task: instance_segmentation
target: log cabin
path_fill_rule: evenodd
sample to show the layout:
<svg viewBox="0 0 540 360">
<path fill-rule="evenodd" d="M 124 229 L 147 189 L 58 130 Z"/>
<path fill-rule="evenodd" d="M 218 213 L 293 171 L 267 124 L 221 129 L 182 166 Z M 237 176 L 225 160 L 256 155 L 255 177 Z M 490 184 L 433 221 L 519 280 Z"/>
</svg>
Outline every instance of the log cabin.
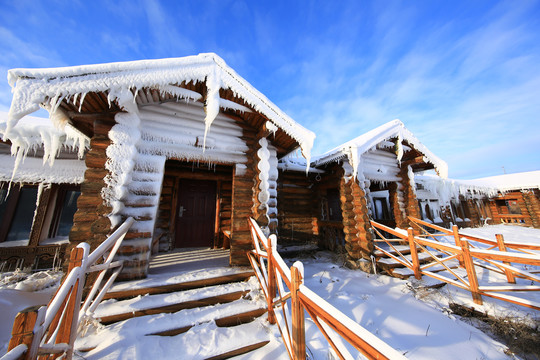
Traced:
<svg viewBox="0 0 540 360">
<path fill-rule="evenodd" d="M 491 223 L 496 224 L 502 223 L 526 226 L 540 228 L 540 171 L 527 172 L 507 174 L 473 180 L 477 183 L 498 188 L 497 193 L 489 197 L 487 204 L 492 219 Z"/>
<path fill-rule="evenodd" d="M 414 179 L 415 174 L 429 170 L 435 170 L 443 179 L 447 174 L 447 164 L 432 153 L 398 120 L 394 120 L 312 159 L 307 178 L 302 179 L 302 170 L 305 174 L 305 160 L 289 157 L 282 158 L 279 163 L 280 172 L 278 188 L 278 199 L 279 229 L 280 237 L 302 239 L 317 238 L 321 247 L 345 253 L 351 266 L 359 259 L 369 259 L 373 251 L 373 237 L 369 221 L 373 219 L 391 227 L 407 228 L 409 224 L 407 216 L 421 217 Z"/>
<path fill-rule="evenodd" d="M 68 233 L 68 243 L 61 248 L 64 254 L 83 240 L 95 247 L 129 216 L 137 220 L 128 233 L 118 254 L 119 259 L 125 260 L 120 280 L 146 277 L 150 257 L 154 253 L 181 247 L 230 247 L 230 265 L 247 265 L 246 253 L 251 243 L 247 217 L 253 217 L 269 232 L 277 231 L 277 160 L 299 148 L 308 159 L 315 135 L 294 121 L 213 53 L 181 58 L 139 61 L 46 69 L 14 69 L 9 71 L 8 78 L 14 94 L 7 120 L 2 130 L 3 147 L 10 147 L 16 163 L 7 178 L 23 184 L 23 189 L 47 182 L 49 191 L 33 191 L 32 196 L 38 209 L 32 222 L 29 245 L 11 246 L 11 238 L 4 236 L 2 252 L 7 248 L 28 254 L 41 247 L 55 221 L 35 219 L 54 217 L 53 197 L 63 199 L 66 195 L 54 195 L 54 189 L 65 183 L 72 186 L 71 199 L 76 196 L 76 207 L 72 209 L 72 226 Z M 22 175 L 18 161 L 43 159 L 43 166 L 60 171 L 66 152 L 74 159 L 78 175 L 66 181 L 49 180 Z M 19 119 L 45 107 L 55 131 L 44 132 L 32 142 Z M 31 256 L 25 255 L 24 266 L 31 265 Z M 5 230 L 8 234 L 13 225 L 6 220 Z M 16 192 L 11 187 L 9 197 Z"/>
</svg>

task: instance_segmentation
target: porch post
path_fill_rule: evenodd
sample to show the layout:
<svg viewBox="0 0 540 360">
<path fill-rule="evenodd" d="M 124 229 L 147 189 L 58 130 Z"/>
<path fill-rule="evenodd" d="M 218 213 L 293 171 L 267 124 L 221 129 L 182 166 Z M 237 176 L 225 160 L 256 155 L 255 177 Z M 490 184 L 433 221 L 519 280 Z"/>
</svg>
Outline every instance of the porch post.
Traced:
<svg viewBox="0 0 540 360">
<path fill-rule="evenodd" d="M 345 237 L 345 247 L 349 259 L 353 261 L 361 259 L 370 259 L 373 249 L 373 242 L 372 235 L 370 231 L 370 224 L 369 220 L 366 196 L 364 190 L 355 178 L 343 176 L 340 181 L 340 197 L 343 220 L 343 230 Z"/>
<path fill-rule="evenodd" d="M 90 149 L 86 155 L 85 162 L 87 169 L 84 175 L 84 179 L 81 185 L 81 194 L 77 201 L 77 210 L 74 216 L 72 228 L 69 235 L 69 244 L 66 250 L 67 261 L 68 260 L 72 249 L 82 242 L 88 242 L 93 250 L 97 246 L 105 240 L 111 229 L 111 223 L 107 215 L 112 211 L 111 207 L 105 205 L 101 193 L 102 189 L 106 187 L 104 179 L 110 172 L 104 168 L 107 160 L 106 150 L 111 142 L 108 136 L 108 133 L 114 124 L 114 113 L 108 116 L 103 116 L 94 120 L 94 133 L 90 142 Z"/>
</svg>

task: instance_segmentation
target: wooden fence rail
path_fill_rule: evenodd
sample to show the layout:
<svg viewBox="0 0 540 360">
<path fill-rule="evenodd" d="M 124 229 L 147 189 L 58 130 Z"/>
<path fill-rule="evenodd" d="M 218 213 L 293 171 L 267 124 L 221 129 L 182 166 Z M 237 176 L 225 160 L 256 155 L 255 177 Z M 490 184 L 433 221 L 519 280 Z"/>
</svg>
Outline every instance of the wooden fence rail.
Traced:
<svg viewBox="0 0 540 360">
<path fill-rule="evenodd" d="M 523 243 L 505 242 L 502 235 L 497 235 L 496 240 L 473 236 L 461 233 L 455 225 L 452 230 L 446 229 L 415 218 L 409 217 L 416 229 L 417 235 L 411 227 L 406 232 L 400 229 L 393 229 L 371 220 L 372 226 L 379 239 L 375 240 L 375 248 L 414 272 L 415 277 L 419 279 L 425 275 L 461 288 L 470 291 L 475 303 L 482 304 L 482 296 L 488 296 L 519 305 L 540 310 L 540 303 L 520 297 L 500 293 L 509 292 L 540 291 L 540 285 L 516 285 L 515 278 L 521 278 L 540 283 L 540 277 L 531 272 L 512 266 L 513 263 L 535 266 L 540 266 L 540 253 L 534 251 L 540 250 L 540 245 Z M 476 272 L 478 266 L 506 276 L 507 283 L 502 285 L 480 285 Z M 395 242 L 402 244 L 408 244 L 411 254 L 410 260 L 398 250 Z M 428 269 L 437 265 L 441 267 L 455 278 L 455 280 Z M 458 260 L 459 266 L 466 270 L 466 276 L 462 276 L 448 263 L 454 260 Z M 419 252 L 429 255 L 431 262 L 422 265 L 417 257 Z M 455 244 L 443 243 L 437 239 L 442 236 L 453 236 Z M 383 242 L 394 251 L 386 249 L 378 245 Z M 392 239 L 385 238 L 384 232 L 396 237 Z M 474 245 L 475 242 L 482 244 L 484 249 Z M 437 233 L 429 232 L 426 228 L 436 231 Z"/>
<path fill-rule="evenodd" d="M 8 352 L 0 360 L 6 360 L 23 359 L 27 360 L 42 359 L 55 359 L 61 356 L 65 359 L 71 359 L 73 352 L 73 345 L 77 335 L 78 327 L 85 317 L 92 316 L 93 312 L 122 269 L 122 262 L 112 261 L 125 235 L 135 220 L 130 217 L 97 248 L 90 254 L 90 246 L 86 243 L 82 243 L 72 250 L 67 274 L 58 290 L 47 306 L 30 307 L 17 314 L 13 325 L 12 336 L 8 346 Z M 84 303 L 81 302 L 87 274 L 100 271 Z M 113 270 L 106 284 L 101 288 L 101 284 L 109 270 Z M 103 258 L 103 263 L 96 265 Z"/>
<path fill-rule="evenodd" d="M 253 219 L 249 220 L 254 249 L 247 254 L 258 279 L 268 304 L 268 319 L 270 323 L 277 324 L 290 358 L 294 360 L 306 360 L 305 318 L 304 313 L 308 314 L 340 359 L 357 359 L 351 355 L 347 343 L 368 359 L 406 359 L 403 355 L 371 333 L 313 292 L 303 283 L 304 273 L 302 262 L 297 262 L 289 269 L 276 249 L 277 238 L 274 234 L 267 238 Z"/>
</svg>

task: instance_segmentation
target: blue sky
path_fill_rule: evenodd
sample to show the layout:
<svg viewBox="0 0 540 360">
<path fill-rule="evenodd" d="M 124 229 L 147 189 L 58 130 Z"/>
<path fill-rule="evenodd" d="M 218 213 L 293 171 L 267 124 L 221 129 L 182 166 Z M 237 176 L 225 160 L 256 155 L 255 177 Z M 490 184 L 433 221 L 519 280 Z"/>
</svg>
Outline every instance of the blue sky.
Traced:
<svg viewBox="0 0 540 360">
<path fill-rule="evenodd" d="M 12 98 L 6 78 L 7 69 L 19 67 L 50 67 L 170 57 L 177 57 L 214 51 L 242 76 L 297 121 L 317 134 L 314 153 L 321 153 L 397 117 L 435 154 L 448 162 L 450 177 L 465 179 L 502 174 L 504 168 L 508 173 L 540 170 L 540 1 L 330 1 L 167 1 L 145 0 L 113 1 L 51 1 L 0 0 L 0 99 L 0 110 L 7 110 Z"/>
</svg>

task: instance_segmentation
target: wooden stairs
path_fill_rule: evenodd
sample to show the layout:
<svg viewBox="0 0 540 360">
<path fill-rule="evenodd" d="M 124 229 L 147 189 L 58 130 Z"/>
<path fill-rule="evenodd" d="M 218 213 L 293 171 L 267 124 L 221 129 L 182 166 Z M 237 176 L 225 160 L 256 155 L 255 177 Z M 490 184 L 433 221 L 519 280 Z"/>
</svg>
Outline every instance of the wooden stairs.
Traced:
<svg viewBox="0 0 540 360">
<path fill-rule="evenodd" d="M 112 288 L 95 311 L 94 317 L 98 319 L 102 325 L 96 334 L 92 334 L 79 338 L 75 344 L 78 354 L 83 357 L 101 352 L 100 341 L 108 331 L 120 335 L 124 326 L 130 333 L 125 336 L 134 336 L 177 337 L 189 332 L 193 333 L 211 330 L 219 334 L 207 335 L 213 339 L 214 346 L 210 347 L 201 344 L 200 358 L 209 359 L 223 359 L 248 353 L 266 345 L 270 340 L 260 340 L 265 338 L 265 328 L 249 324 L 255 320 L 264 321 L 266 312 L 266 302 L 257 296 L 259 286 L 252 269 L 242 269 L 228 268 L 228 270 L 208 274 L 204 277 L 186 274 L 180 279 L 176 279 L 172 276 L 164 281 L 143 280 L 120 283 Z M 230 330 L 245 334 L 231 342 L 230 337 L 223 337 L 221 343 L 219 332 Z M 180 352 L 182 347 L 177 345 Z"/>
</svg>

